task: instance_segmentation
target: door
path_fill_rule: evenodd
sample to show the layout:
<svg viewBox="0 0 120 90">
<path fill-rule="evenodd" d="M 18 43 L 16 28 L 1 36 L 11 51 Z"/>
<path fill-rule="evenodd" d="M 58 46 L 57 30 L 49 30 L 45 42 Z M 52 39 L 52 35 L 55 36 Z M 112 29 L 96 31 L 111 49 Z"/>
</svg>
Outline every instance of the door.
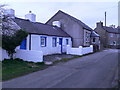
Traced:
<svg viewBox="0 0 120 90">
<path fill-rule="evenodd" d="M 26 50 L 26 39 L 25 39 L 21 42 L 20 49 L 22 49 Z"/>
<path fill-rule="evenodd" d="M 59 38 L 59 44 L 61 47 L 61 54 L 63 52 L 62 45 L 63 43 L 63 39 L 61 38 Z"/>
</svg>

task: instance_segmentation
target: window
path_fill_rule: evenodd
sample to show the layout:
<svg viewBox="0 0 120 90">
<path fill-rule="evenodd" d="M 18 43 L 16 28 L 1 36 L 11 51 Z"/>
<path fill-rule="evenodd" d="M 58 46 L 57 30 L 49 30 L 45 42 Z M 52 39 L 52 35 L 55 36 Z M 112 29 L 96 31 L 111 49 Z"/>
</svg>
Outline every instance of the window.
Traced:
<svg viewBox="0 0 120 90">
<path fill-rule="evenodd" d="M 46 46 L 46 37 L 41 37 L 41 46 L 44 47 Z"/>
<path fill-rule="evenodd" d="M 63 45 L 62 44 L 63 39 L 61 38 L 59 38 L 59 45 Z"/>
<path fill-rule="evenodd" d="M 113 45 L 113 42 L 111 41 L 108 42 L 110 43 L 108 44 Z"/>
<path fill-rule="evenodd" d="M 116 41 L 113 41 L 113 45 L 116 45 Z"/>
<path fill-rule="evenodd" d="M 87 33 L 86 31 L 86 43 L 90 42 L 90 33 Z"/>
<path fill-rule="evenodd" d="M 113 33 L 110 33 L 110 37 L 113 37 Z"/>
<path fill-rule="evenodd" d="M 69 40 L 67 38 L 66 40 L 66 45 L 68 45 L 69 44 Z"/>
<path fill-rule="evenodd" d="M 52 41 L 52 46 L 55 47 L 57 46 L 57 38 L 53 38 Z"/>
<path fill-rule="evenodd" d="M 93 42 L 95 42 L 95 38 L 93 38 Z"/>
<path fill-rule="evenodd" d="M 110 41 L 110 45 L 116 45 L 116 41 Z"/>
</svg>

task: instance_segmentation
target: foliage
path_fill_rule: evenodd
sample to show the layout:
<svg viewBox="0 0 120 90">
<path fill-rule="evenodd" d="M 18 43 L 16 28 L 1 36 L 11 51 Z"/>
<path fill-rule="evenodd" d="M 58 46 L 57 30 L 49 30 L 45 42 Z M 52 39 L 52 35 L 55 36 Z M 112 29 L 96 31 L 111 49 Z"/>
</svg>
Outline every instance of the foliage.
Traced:
<svg viewBox="0 0 120 90">
<path fill-rule="evenodd" d="M 16 31 L 16 33 L 14 35 L 10 36 L 4 35 L 3 33 L 2 38 L 2 48 L 6 50 L 7 51 L 9 56 L 10 56 L 11 60 L 13 57 L 14 52 L 15 54 L 15 48 L 20 45 L 24 38 L 27 37 L 28 33 L 26 31 L 22 30 L 20 30 Z"/>
</svg>

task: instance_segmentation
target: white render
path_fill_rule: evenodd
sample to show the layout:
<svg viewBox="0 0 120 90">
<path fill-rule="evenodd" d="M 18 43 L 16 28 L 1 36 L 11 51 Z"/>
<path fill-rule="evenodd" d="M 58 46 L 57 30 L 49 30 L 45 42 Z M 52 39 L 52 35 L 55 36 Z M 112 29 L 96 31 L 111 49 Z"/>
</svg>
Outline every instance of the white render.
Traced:
<svg viewBox="0 0 120 90">
<path fill-rule="evenodd" d="M 30 50 L 19 50 L 21 49 L 17 50 L 17 53 L 15 53 L 15 58 L 19 58 L 24 60 L 25 61 L 39 62 L 43 62 L 43 55 L 42 51 L 38 51 Z"/>
<path fill-rule="evenodd" d="M 67 52 L 67 50 L 66 39 L 70 40 L 69 41 L 68 45 L 71 46 L 72 46 L 72 42 L 70 37 L 57 37 L 53 36 L 41 35 L 31 34 L 31 51 L 29 48 L 29 44 L 30 40 L 29 42 L 30 35 L 28 35 L 26 39 L 27 39 L 26 42 L 27 40 L 26 46 L 26 50 L 24 50 L 20 49 L 20 46 L 16 47 L 15 51 L 17 52 L 14 54 L 14 58 L 18 58 L 22 59 L 26 61 L 38 62 L 42 62 L 43 60 L 43 55 L 56 54 L 61 54 L 61 45 L 59 45 L 59 38 L 63 38 L 63 44 L 62 46 L 63 52 Z M 47 42 L 46 45 L 47 43 L 46 47 L 41 47 L 41 36 L 42 36 L 46 37 L 47 41 L 46 39 Z M 7 59 L 9 59 L 9 57 L 6 51 L 4 50 L 2 50 L 2 60 L 6 58 Z M 55 47 L 52 46 L 52 39 L 53 37 L 57 38 L 57 46 Z"/>
<path fill-rule="evenodd" d="M 63 45 L 62 46 L 63 52 L 66 52 L 67 50 L 66 46 L 67 47 L 65 40 L 68 39 L 69 39 L 69 45 L 71 46 L 72 45 L 71 38 L 67 37 L 69 38 L 65 37 L 56 37 L 57 39 L 57 46 L 56 47 L 52 47 L 52 38 L 56 36 L 50 36 L 42 35 L 38 35 L 32 34 L 31 37 L 31 50 L 36 50 L 44 52 L 43 53 L 43 55 L 53 54 L 57 54 L 57 53 L 61 54 L 61 45 L 59 45 L 59 38 L 63 38 Z M 40 42 L 41 44 L 41 36 L 43 36 L 47 38 L 47 42 L 46 45 L 47 43 L 46 47 L 41 47 Z M 27 45 L 29 46 L 28 43 Z"/>
<path fill-rule="evenodd" d="M 29 13 L 25 15 L 25 19 L 27 19 L 31 21 L 32 22 L 36 22 L 36 15 L 34 14 L 30 11 Z"/>
<path fill-rule="evenodd" d="M 0 50 L 2 53 L 2 57 L 1 61 L 5 59 L 10 59 L 10 58 L 7 53 L 6 50 L 2 49 Z"/>
<path fill-rule="evenodd" d="M 19 58 L 24 60 L 25 61 L 38 62 L 43 62 L 43 55 L 42 51 L 26 50 L 24 50 L 16 49 L 16 52 L 13 57 L 15 58 Z M 9 59 L 11 58 L 9 57 L 7 52 L 5 51 L 7 50 L 2 49 L 2 59 L 0 59 L 0 60 Z"/>
<path fill-rule="evenodd" d="M 67 45 L 67 54 L 78 55 L 82 55 L 90 53 L 94 52 L 93 51 L 93 45 L 90 45 L 90 47 L 85 47 L 79 46 L 79 48 L 72 48 L 71 46 Z"/>
<path fill-rule="evenodd" d="M 66 39 L 70 40 L 69 41 L 68 45 L 71 47 L 72 46 L 72 42 L 70 37 L 61 37 L 53 36 L 41 35 L 31 34 L 31 50 L 40 51 L 44 52 L 43 53 L 43 55 L 57 54 L 61 54 L 61 45 L 59 45 L 59 38 L 63 38 L 62 52 L 64 53 L 68 52 L 67 51 Z M 47 42 L 46 45 L 47 43 L 46 47 L 41 47 L 41 37 L 45 37 L 48 39 L 46 40 Z M 26 42 L 27 46 L 26 44 L 26 50 L 30 50 L 29 47 L 30 42 L 29 44 L 30 40 L 29 42 L 30 35 L 28 35 L 26 39 L 27 39 L 27 44 Z M 52 38 L 55 38 L 53 37 L 57 38 L 57 46 L 55 47 L 52 46 Z M 19 45 L 17 48 L 16 46 L 16 50 L 21 48 L 20 47 Z"/>
</svg>

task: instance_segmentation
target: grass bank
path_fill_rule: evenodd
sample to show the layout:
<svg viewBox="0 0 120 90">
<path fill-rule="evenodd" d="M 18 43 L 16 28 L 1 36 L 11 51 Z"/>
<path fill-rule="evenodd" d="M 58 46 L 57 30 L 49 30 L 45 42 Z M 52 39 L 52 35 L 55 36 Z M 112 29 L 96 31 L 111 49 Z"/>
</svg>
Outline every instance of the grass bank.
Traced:
<svg viewBox="0 0 120 90">
<path fill-rule="evenodd" d="M 12 60 L 8 59 L 4 59 L 6 60 L 2 61 L 2 80 L 5 81 L 3 80 L 8 80 L 14 78 L 28 74 L 36 71 L 42 70 L 48 67 L 48 66 L 43 63 L 44 62 L 40 63 L 36 63 L 24 61 L 20 59 L 16 59 Z"/>
</svg>

